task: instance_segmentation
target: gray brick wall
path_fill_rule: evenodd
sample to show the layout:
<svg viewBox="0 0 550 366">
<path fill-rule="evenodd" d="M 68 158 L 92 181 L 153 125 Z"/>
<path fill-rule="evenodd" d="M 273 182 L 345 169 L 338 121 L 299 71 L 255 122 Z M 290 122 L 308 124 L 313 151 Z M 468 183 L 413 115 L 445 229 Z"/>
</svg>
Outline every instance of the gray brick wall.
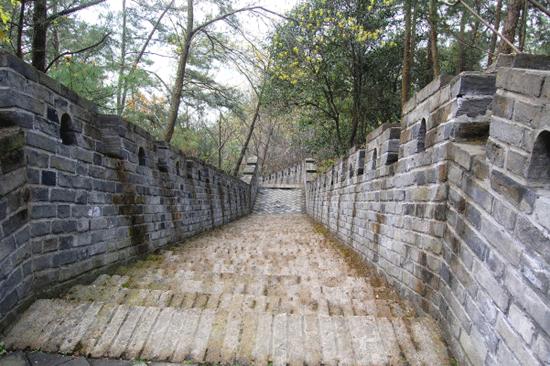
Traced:
<svg viewBox="0 0 550 366">
<path fill-rule="evenodd" d="M 247 182 L 235 178 L 197 159 L 185 155 L 179 150 L 162 141 L 157 141 L 146 131 L 116 116 L 99 115 L 95 106 L 6 52 L 0 51 L 0 322 L 2 328 L 11 322 L 16 314 L 37 297 L 58 294 L 76 281 L 87 281 L 117 265 L 232 221 L 251 212 L 257 185 L 256 162 L 249 161 Z M 140 166 L 140 148 L 145 153 Z"/>
<path fill-rule="evenodd" d="M 364 153 L 364 174 L 344 175 L 342 169 L 359 160 L 356 152 L 337 161 L 332 168 L 308 184 L 306 188 L 307 213 L 356 251 L 420 310 L 430 314 L 438 320 L 451 348 L 461 365 L 550 365 L 550 142 L 550 71 L 522 69 L 523 64 L 533 65 L 524 56 L 518 57 L 515 68 L 499 68 L 496 73 L 464 73 L 454 78 L 441 76 L 406 103 L 400 131 L 384 125 L 368 136 Z M 399 149 L 398 160 L 384 158 L 396 145 Z"/>
</svg>

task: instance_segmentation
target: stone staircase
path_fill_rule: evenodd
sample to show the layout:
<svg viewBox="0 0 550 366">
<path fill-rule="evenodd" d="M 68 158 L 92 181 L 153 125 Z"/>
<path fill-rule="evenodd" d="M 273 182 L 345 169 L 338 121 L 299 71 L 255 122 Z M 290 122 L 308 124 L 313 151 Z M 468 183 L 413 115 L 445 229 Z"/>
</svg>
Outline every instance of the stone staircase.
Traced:
<svg viewBox="0 0 550 366">
<path fill-rule="evenodd" d="M 275 186 L 271 187 L 260 187 L 256 199 L 255 205 L 253 209 L 253 213 L 262 215 L 271 214 L 301 214 L 305 213 L 305 194 L 303 188 L 289 188 L 294 186 L 288 186 L 284 188 Z"/>
<path fill-rule="evenodd" d="M 393 290 L 374 277 L 366 277 L 347 263 L 343 254 L 302 215 L 252 215 L 157 255 L 153 255 L 131 266 L 119 268 L 116 274 L 99 276 L 93 284 L 75 286 L 61 299 L 37 300 L 10 331 L 4 340 L 6 348 L 36 350 L 84 355 L 96 358 L 118 358 L 178 362 L 188 361 L 227 365 L 449 365 L 447 351 L 438 334 L 435 322 L 431 318 L 416 317 L 412 308 L 397 299 Z"/>
</svg>

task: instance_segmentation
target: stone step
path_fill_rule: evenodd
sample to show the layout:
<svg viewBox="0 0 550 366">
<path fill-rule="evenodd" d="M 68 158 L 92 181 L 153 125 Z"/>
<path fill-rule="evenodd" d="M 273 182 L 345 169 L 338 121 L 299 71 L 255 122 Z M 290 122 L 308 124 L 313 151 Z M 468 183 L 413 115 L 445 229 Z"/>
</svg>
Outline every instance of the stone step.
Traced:
<svg viewBox="0 0 550 366">
<path fill-rule="evenodd" d="M 168 290 L 176 292 L 233 293 L 274 295 L 291 297 L 299 294 L 303 296 L 314 297 L 318 294 L 328 298 L 342 298 L 346 297 L 360 299 L 374 299 L 377 294 L 382 294 L 387 288 L 383 286 L 374 287 L 369 284 L 366 278 L 345 276 L 341 277 L 297 276 L 246 276 L 230 273 L 201 273 L 193 271 L 179 271 L 175 273 L 169 273 L 161 269 L 153 272 L 134 272 L 131 277 L 127 275 L 122 276 L 118 275 L 111 276 L 107 275 L 100 275 L 90 286 L 111 287 L 121 287 L 133 289 L 147 289 Z"/>
<path fill-rule="evenodd" d="M 96 358 L 104 357 L 179 362 L 186 361 L 246 365 L 357 365 L 449 365 L 447 351 L 437 331 L 437 326 L 433 320 L 425 318 L 358 316 L 347 316 L 319 314 L 297 314 L 261 312 L 246 312 L 236 303 L 231 303 L 226 309 L 155 307 L 148 307 L 95 302 L 71 302 L 63 300 L 37 300 L 10 331 L 4 340 L 6 349 L 40 349 L 45 352 L 63 352 L 89 356 Z"/>
<path fill-rule="evenodd" d="M 73 287 L 65 297 L 66 301 L 77 302 L 102 302 L 120 305 L 151 307 L 194 308 L 201 309 L 226 310 L 233 304 L 240 304 L 239 308 L 243 311 L 268 312 L 273 313 L 343 315 L 347 316 L 356 315 L 372 315 L 381 317 L 404 316 L 414 316 L 414 310 L 398 301 L 384 299 L 364 298 L 344 295 L 330 297 L 325 294 L 311 294 L 288 296 L 253 294 L 238 292 L 222 292 L 178 291 L 120 287 L 120 286 L 77 285 Z"/>
<path fill-rule="evenodd" d="M 331 277 L 337 277 L 354 275 L 344 260 L 335 256 L 333 248 L 329 248 L 325 251 L 313 252 L 319 245 L 312 242 L 302 246 L 308 250 L 302 250 L 298 247 L 292 247 L 284 243 L 277 243 L 277 248 L 264 248 L 257 246 L 244 247 L 231 242 L 214 243 L 205 241 L 204 248 L 198 248 L 186 245 L 181 247 L 177 247 L 158 256 L 150 256 L 148 260 L 138 262 L 134 268 L 134 273 L 139 271 L 152 272 L 163 268 L 166 272 L 189 271 L 201 272 L 210 271 L 216 273 L 232 273 L 251 276 L 266 275 L 279 275 L 308 276 L 315 272 L 318 276 Z"/>
</svg>

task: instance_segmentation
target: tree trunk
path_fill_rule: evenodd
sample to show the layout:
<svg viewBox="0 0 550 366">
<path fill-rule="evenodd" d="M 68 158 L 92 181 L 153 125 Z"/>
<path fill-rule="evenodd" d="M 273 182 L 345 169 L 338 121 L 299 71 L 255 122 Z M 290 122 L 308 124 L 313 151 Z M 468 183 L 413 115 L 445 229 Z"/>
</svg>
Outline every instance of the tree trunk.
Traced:
<svg viewBox="0 0 550 366">
<path fill-rule="evenodd" d="M 474 17 L 472 28 L 472 36 L 471 43 L 472 47 L 476 47 L 477 42 L 479 25 L 479 21 L 478 19 Z M 465 66 L 465 70 L 469 71 L 473 70 L 474 66 L 471 57 L 466 59 Z M 475 9 L 478 14 L 481 12 L 481 5 L 479 0 L 475 0 Z M 470 51 L 471 53 L 471 48 Z"/>
<path fill-rule="evenodd" d="M 528 1 L 524 1 L 524 6 L 522 11 L 520 27 L 519 36 L 519 47 L 518 47 L 522 52 L 525 46 L 526 34 L 527 23 L 527 19 L 529 7 L 529 3 Z"/>
<path fill-rule="evenodd" d="M 194 25 L 193 12 L 193 0 L 187 0 L 188 7 L 187 12 L 187 29 L 186 29 L 184 42 L 181 53 L 173 91 L 170 100 L 170 106 L 168 122 L 164 134 L 164 140 L 170 142 L 172 138 L 178 115 L 178 111 L 180 105 L 186 66 L 188 60 L 191 42 L 194 35 L 193 30 Z"/>
<path fill-rule="evenodd" d="M 47 19 L 47 11 L 46 0 L 35 0 L 34 3 L 33 26 L 32 55 L 32 65 L 40 71 L 44 72 L 46 68 L 46 58 L 47 26 L 46 17 Z"/>
<path fill-rule="evenodd" d="M 255 125 L 258 118 L 261 105 L 261 101 L 263 93 L 263 88 L 258 96 L 258 100 L 250 127 L 248 133 L 247 137 L 243 145 L 242 149 L 234 169 L 233 174 L 235 176 L 237 176 L 241 165 L 247 150 L 251 138 L 254 131 Z"/>
<path fill-rule="evenodd" d="M 17 56 L 22 59 L 23 57 L 22 44 L 22 40 L 24 25 L 24 20 L 25 8 L 26 0 L 21 0 L 21 6 L 19 20 L 18 26 L 17 43 L 16 48 Z"/>
<path fill-rule="evenodd" d="M 463 66 L 464 46 L 462 41 L 464 38 L 465 29 L 466 17 L 466 12 L 467 11 L 463 10 L 461 18 L 460 28 L 460 32 L 458 44 L 457 62 L 456 71 L 456 75 L 460 74 L 463 70 Z"/>
<path fill-rule="evenodd" d="M 429 8 L 430 38 L 430 49 L 432 57 L 433 77 L 435 80 L 440 74 L 439 62 L 437 40 L 437 23 L 436 0 L 430 0 Z"/>
<path fill-rule="evenodd" d="M 52 44 L 54 51 L 54 56 L 56 61 L 54 63 L 57 67 L 59 64 L 59 62 L 57 58 L 61 53 L 60 48 L 60 43 L 59 34 L 57 26 L 54 26 L 52 32 L 53 30 L 52 38 L 53 36 Z M 54 0 L 53 3 L 53 9 L 54 13 L 58 13 L 58 0 Z"/>
<path fill-rule="evenodd" d="M 126 61 L 126 39 L 127 25 L 127 21 L 126 0 L 122 0 L 122 27 L 121 46 L 121 50 L 119 72 L 117 88 L 117 115 L 122 115 L 125 106 L 123 105 L 122 98 L 122 92 L 124 81 L 124 77 Z"/>
<path fill-rule="evenodd" d="M 514 42 L 516 30 L 521 10 L 523 6 L 523 0 L 510 0 L 507 7 L 507 12 L 506 19 L 504 24 L 503 35 L 513 44 Z M 501 39 L 499 43 L 498 54 L 502 53 L 507 54 L 511 53 L 513 48 Z"/>
<path fill-rule="evenodd" d="M 218 168 L 221 169 L 222 167 L 222 151 L 223 147 L 222 142 L 222 121 L 223 121 L 221 113 L 220 114 L 219 124 L 218 135 L 218 147 L 219 145 L 218 154 Z"/>
<path fill-rule="evenodd" d="M 494 32 L 491 37 L 490 49 L 489 51 L 488 60 L 487 64 L 488 66 L 492 64 L 494 60 L 494 54 L 495 52 L 498 35 Z M 500 27 L 501 15 L 502 4 L 502 0 L 497 0 L 495 18 L 495 22 L 494 26 L 497 31 L 498 31 Z"/>
<path fill-rule="evenodd" d="M 354 142 L 357 132 L 358 126 L 362 118 L 362 108 L 361 97 L 363 73 L 363 68 L 362 57 L 352 48 L 353 56 L 353 72 L 353 102 L 352 127 L 350 136 L 349 141 L 349 148 L 352 148 L 354 146 Z"/>
<path fill-rule="evenodd" d="M 404 104 L 410 99 L 411 93 L 411 50 L 411 6 L 412 0 L 405 0 L 405 29 L 404 52 L 403 60 L 402 81 L 402 93 L 401 91 L 402 99 L 402 104 Z"/>
</svg>

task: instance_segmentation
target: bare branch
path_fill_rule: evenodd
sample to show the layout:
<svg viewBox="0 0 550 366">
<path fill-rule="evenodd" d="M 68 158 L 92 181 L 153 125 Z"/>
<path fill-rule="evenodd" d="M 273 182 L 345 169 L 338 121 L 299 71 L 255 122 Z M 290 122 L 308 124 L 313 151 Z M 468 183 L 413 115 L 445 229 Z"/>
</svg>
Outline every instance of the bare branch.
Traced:
<svg viewBox="0 0 550 366">
<path fill-rule="evenodd" d="M 536 7 L 550 17 L 550 11 L 541 4 L 535 0 L 527 0 L 530 2 Z"/>
<path fill-rule="evenodd" d="M 105 2 L 107 0 L 95 0 L 90 3 L 82 4 L 78 6 L 73 7 L 54 14 L 45 19 L 45 23 L 50 23 L 54 21 L 56 19 L 63 16 L 68 15 L 86 8 Z"/>
<path fill-rule="evenodd" d="M 46 72 L 53 66 L 56 61 L 65 56 L 70 55 L 78 54 L 87 51 L 96 47 L 100 45 L 105 42 L 105 40 L 113 33 L 108 33 L 98 42 L 97 43 L 79 50 L 78 51 L 68 52 L 64 52 L 54 58 L 46 68 L 45 71 Z"/>
</svg>

